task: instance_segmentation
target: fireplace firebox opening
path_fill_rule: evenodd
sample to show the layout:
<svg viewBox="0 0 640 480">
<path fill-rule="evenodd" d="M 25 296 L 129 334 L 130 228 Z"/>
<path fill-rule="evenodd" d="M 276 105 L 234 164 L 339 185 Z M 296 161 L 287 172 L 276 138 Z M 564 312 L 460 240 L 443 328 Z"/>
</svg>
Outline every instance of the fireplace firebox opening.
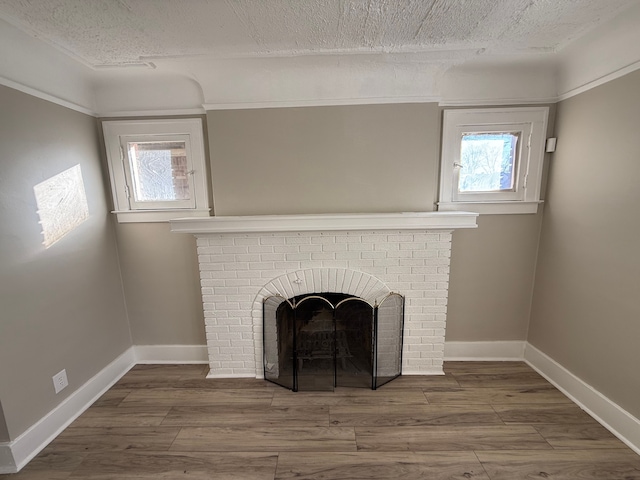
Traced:
<svg viewBox="0 0 640 480">
<path fill-rule="evenodd" d="M 401 375 L 404 314 L 404 297 L 396 293 L 390 293 L 372 305 L 362 298 L 348 294 L 328 292 L 299 295 L 288 299 L 278 295 L 267 296 L 263 302 L 263 329 L 264 379 L 294 391 L 332 390 L 336 387 L 358 387 L 376 389 Z"/>
</svg>

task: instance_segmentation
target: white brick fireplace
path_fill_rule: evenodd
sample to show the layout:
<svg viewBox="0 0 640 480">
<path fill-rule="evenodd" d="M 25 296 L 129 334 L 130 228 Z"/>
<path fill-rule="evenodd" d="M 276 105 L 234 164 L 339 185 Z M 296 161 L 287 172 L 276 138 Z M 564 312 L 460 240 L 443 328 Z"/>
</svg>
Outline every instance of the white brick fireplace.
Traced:
<svg viewBox="0 0 640 480">
<path fill-rule="evenodd" d="M 333 292 L 350 294 L 373 302 L 392 291 L 405 295 L 404 340 L 402 374 L 441 374 L 442 370 L 447 308 L 452 231 L 459 228 L 475 228 L 477 214 L 466 212 L 421 212 L 417 213 L 216 217 L 177 219 L 171 221 L 172 232 L 190 233 L 196 235 L 210 370 L 209 377 L 263 377 L 262 342 L 262 301 L 267 295 L 279 294 L 286 298 L 308 293 Z"/>
</svg>

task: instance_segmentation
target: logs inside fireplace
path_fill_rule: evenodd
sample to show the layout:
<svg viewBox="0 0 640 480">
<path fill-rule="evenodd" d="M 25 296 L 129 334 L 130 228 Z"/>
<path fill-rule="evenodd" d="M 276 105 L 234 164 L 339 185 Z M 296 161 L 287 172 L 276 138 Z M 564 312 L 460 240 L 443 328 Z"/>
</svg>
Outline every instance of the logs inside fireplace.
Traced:
<svg viewBox="0 0 640 480">
<path fill-rule="evenodd" d="M 404 313 L 404 297 L 396 293 L 389 294 L 372 305 L 362 298 L 346 294 L 329 292 L 306 294 L 287 299 L 279 295 L 267 296 L 263 303 L 264 378 L 293 391 L 332 390 L 336 387 L 359 387 L 375 389 L 401 375 Z"/>
</svg>

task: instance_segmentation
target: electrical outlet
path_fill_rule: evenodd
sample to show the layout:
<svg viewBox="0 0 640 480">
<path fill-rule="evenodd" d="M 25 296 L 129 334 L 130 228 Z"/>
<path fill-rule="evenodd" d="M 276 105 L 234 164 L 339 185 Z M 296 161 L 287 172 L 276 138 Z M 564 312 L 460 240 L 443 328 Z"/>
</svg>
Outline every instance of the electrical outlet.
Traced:
<svg viewBox="0 0 640 480">
<path fill-rule="evenodd" d="M 66 369 L 64 369 L 52 377 L 53 382 L 56 394 L 68 386 L 68 381 L 66 371 Z"/>
</svg>

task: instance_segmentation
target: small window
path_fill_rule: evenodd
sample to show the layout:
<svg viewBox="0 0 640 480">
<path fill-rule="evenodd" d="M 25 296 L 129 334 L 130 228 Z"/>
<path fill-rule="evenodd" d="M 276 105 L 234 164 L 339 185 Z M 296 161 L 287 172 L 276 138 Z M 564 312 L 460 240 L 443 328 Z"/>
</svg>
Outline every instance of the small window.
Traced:
<svg viewBox="0 0 640 480">
<path fill-rule="evenodd" d="M 103 126 L 116 212 L 119 222 L 154 221 L 164 221 L 174 218 L 189 216 L 209 216 L 202 124 L 198 118 L 177 120 L 115 121 L 103 121 Z"/>
<path fill-rule="evenodd" d="M 475 109 L 447 110 L 444 115 L 439 210 L 468 210 L 483 213 L 536 213 L 539 201 L 543 159 L 543 151 L 548 109 L 542 108 Z"/>
</svg>

